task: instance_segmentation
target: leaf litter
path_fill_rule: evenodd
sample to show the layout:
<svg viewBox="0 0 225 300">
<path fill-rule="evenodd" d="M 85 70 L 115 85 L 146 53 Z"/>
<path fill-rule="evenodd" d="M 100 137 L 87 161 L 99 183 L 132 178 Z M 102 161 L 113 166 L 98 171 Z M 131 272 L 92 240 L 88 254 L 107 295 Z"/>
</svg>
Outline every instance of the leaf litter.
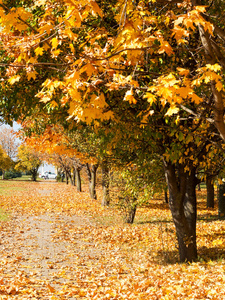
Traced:
<svg viewBox="0 0 225 300">
<path fill-rule="evenodd" d="M 5 195 L 1 196 L 0 208 L 11 216 L 9 220 L 0 222 L 0 259 L 0 299 L 133 299 L 219 299 L 225 299 L 225 293 L 224 289 L 225 279 L 224 247 L 225 225 L 223 221 L 216 220 L 216 209 L 212 210 L 205 209 L 205 204 L 202 200 L 204 195 L 199 192 L 199 221 L 197 226 L 198 234 L 199 261 L 191 264 L 179 264 L 174 228 L 168 208 L 160 199 L 152 200 L 149 205 L 138 210 L 135 224 L 127 225 L 122 222 L 120 212 L 113 206 L 106 208 L 101 207 L 100 201 L 90 200 L 87 191 L 78 194 L 75 188 L 58 183 L 26 183 L 25 190 L 19 189 L 9 196 Z M 98 197 L 101 198 L 101 190 Z M 17 184 L 23 186 L 22 182 Z"/>
</svg>

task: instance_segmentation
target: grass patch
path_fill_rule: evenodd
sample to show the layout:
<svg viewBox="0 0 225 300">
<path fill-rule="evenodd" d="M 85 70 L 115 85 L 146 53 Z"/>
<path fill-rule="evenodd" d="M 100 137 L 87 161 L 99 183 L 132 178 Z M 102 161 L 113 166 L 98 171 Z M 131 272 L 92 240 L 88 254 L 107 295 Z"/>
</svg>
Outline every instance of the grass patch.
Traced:
<svg viewBox="0 0 225 300">
<path fill-rule="evenodd" d="M 19 177 L 11 179 L 11 180 L 16 181 L 30 181 L 31 179 L 31 175 L 22 175 L 22 177 Z"/>
<path fill-rule="evenodd" d="M 0 222 L 3 221 L 7 221 L 9 219 L 9 215 L 6 213 L 1 209 L 0 210 Z"/>
<path fill-rule="evenodd" d="M 25 190 L 25 186 L 22 185 L 13 180 L 0 180 L 0 195 L 9 196 L 13 195 L 15 192 Z"/>
</svg>

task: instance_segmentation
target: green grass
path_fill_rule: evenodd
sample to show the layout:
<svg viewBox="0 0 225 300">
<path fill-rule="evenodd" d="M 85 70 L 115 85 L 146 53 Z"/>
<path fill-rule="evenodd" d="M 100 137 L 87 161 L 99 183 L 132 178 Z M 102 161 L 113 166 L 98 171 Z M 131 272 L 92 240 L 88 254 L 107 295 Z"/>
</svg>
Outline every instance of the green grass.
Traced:
<svg viewBox="0 0 225 300">
<path fill-rule="evenodd" d="M 3 195 L 7 196 L 14 195 L 12 194 L 16 191 L 20 191 L 25 189 L 26 188 L 20 185 L 18 185 L 17 181 L 13 179 L 14 180 L 0 180 L 0 196 Z M 22 178 L 21 179 L 22 181 Z"/>
<path fill-rule="evenodd" d="M 9 215 L 3 211 L 2 210 L 1 208 L 0 211 L 0 222 L 3 221 L 7 221 L 9 219 Z"/>
<path fill-rule="evenodd" d="M 19 177 L 11 179 L 11 180 L 16 181 L 31 181 L 31 175 L 24 175 L 21 177 Z"/>
</svg>

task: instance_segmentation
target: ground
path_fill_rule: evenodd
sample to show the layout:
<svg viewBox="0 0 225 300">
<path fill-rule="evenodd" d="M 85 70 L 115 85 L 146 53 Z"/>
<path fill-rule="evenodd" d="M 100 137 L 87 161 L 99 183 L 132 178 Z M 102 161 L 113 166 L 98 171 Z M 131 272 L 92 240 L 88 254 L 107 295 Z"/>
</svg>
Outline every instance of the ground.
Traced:
<svg viewBox="0 0 225 300">
<path fill-rule="evenodd" d="M 179 264 L 174 229 L 168 208 L 162 199 L 153 199 L 148 206 L 138 209 L 135 224 L 131 225 L 124 224 L 120 212 L 113 206 L 106 208 L 100 207 L 101 189 L 98 190 L 99 201 L 91 200 L 87 192 L 77 193 L 75 188 L 61 183 L 47 182 L 4 182 L 4 194 L 0 184 L 0 204 L 2 219 L 0 223 L 0 299 L 101 299 L 219 299 L 225 299 L 224 285 L 225 281 L 225 253 L 224 249 L 225 233 L 225 222 L 217 220 L 217 209 L 206 210 L 202 192 L 199 192 L 199 207 L 198 236 L 199 261 L 192 264 Z M 5 192 L 8 186 L 11 192 Z"/>
</svg>

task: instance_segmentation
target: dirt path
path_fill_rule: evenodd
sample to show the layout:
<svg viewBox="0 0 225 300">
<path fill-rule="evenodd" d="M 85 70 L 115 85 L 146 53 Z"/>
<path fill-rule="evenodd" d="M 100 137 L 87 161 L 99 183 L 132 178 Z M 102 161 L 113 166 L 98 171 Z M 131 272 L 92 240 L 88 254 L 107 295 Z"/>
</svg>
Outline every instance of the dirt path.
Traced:
<svg viewBox="0 0 225 300">
<path fill-rule="evenodd" d="M 52 183 L 38 186 L 23 194 L 9 200 L 16 209 L 9 221 L 0 223 L 0 300 L 14 300 L 37 299 L 46 300 L 105 299 L 118 299 L 113 296 L 112 288 L 117 281 L 119 291 L 124 279 L 129 273 L 132 278 L 131 266 L 126 257 L 120 250 L 108 241 L 98 240 L 98 234 L 101 228 L 85 216 L 70 214 L 74 199 L 66 206 L 64 191 Z M 107 240 L 111 235 L 102 228 Z M 29 214 L 20 213 L 29 207 Z M 63 205 L 58 212 L 57 205 Z M 89 204 L 84 201 L 84 206 Z M 69 198 L 73 197 L 73 191 Z"/>
<path fill-rule="evenodd" d="M 10 229 L 14 228 L 13 232 L 9 230 L 1 235 L 1 240 L 2 244 L 0 253 L 2 258 L 0 265 L 0 299 L 52 299 L 46 295 L 60 293 L 64 295 L 67 288 L 69 293 L 65 299 L 77 299 L 77 297 L 73 297 L 72 294 L 82 294 L 80 289 L 82 285 L 80 280 L 77 276 L 79 272 L 85 267 L 87 262 L 94 265 L 99 261 L 102 252 L 97 249 L 93 243 L 85 242 L 83 237 L 79 238 L 79 232 L 82 227 L 91 226 L 90 221 L 86 218 L 76 216 L 50 215 L 45 214 L 38 216 L 26 216 L 15 218 Z M 77 227 L 78 235 L 74 237 L 75 241 L 71 242 L 66 236 L 63 236 L 63 228 L 67 228 L 72 226 Z M 30 295 L 26 295 L 28 288 Z M 85 282 L 85 277 L 81 279 Z"/>
<path fill-rule="evenodd" d="M 74 215 L 69 217 L 67 214 L 49 212 L 44 214 L 33 216 L 31 215 L 15 216 L 8 222 L 4 226 L 0 232 L 0 299 L 40 299 L 44 300 L 55 299 L 93 299 L 85 296 L 87 296 L 86 289 L 104 286 L 104 281 L 102 272 L 105 267 L 101 263 L 106 263 L 110 269 L 108 262 L 104 257 L 111 257 L 110 253 L 107 254 L 92 242 L 91 235 L 92 230 L 95 226 L 88 218 Z M 43 188 L 37 191 L 41 196 L 49 197 L 52 191 L 49 187 Z M 98 278 L 96 282 L 92 280 Z"/>
</svg>

